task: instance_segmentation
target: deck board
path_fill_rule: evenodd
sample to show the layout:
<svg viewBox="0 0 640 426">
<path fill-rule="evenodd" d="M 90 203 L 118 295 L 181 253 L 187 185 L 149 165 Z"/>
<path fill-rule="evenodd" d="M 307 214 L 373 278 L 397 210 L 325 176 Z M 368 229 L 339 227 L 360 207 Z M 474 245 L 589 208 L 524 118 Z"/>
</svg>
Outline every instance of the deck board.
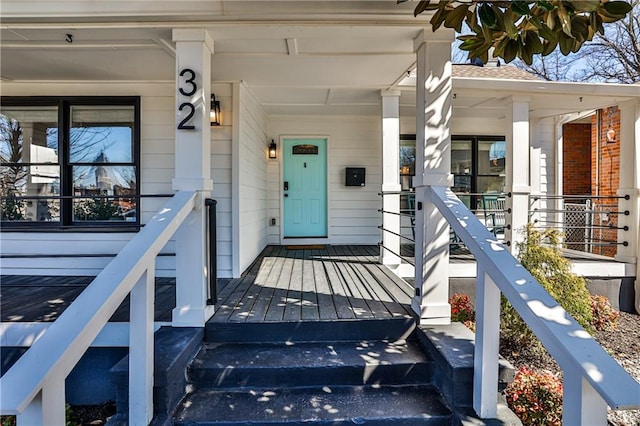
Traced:
<svg viewBox="0 0 640 426">
<path fill-rule="evenodd" d="M 328 246 L 322 249 L 316 247 L 291 250 L 280 246 L 267 246 L 239 279 L 218 279 L 218 298 L 212 322 L 262 322 L 376 319 L 402 317 L 413 318 L 410 306 L 411 287 L 378 262 L 378 248 L 374 246 Z M 3 322 L 53 322 L 94 279 L 90 276 L 72 277 L 58 276 L 2 276 L 0 283 L 0 317 Z M 157 278 L 155 289 L 155 321 L 170 322 L 175 303 L 175 278 Z M 124 322 L 129 321 L 129 300 L 127 297 L 109 321 Z"/>
</svg>

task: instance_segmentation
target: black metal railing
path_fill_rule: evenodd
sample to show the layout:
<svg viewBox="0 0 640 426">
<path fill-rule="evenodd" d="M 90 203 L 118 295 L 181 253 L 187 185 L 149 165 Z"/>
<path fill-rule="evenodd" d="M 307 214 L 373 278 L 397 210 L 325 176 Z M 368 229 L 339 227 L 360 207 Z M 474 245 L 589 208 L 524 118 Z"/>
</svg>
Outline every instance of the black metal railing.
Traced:
<svg viewBox="0 0 640 426">
<path fill-rule="evenodd" d="M 416 210 L 415 193 L 412 191 L 389 191 L 377 193 L 383 201 L 385 196 L 393 195 L 400 196 L 400 202 L 399 211 L 388 211 L 383 208 L 378 209 L 379 213 L 391 215 L 395 215 L 400 217 L 400 233 L 384 227 L 384 223 L 377 227 L 384 233 L 388 233 L 399 237 L 406 242 L 400 244 L 400 254 L 394 249 L 384 245 L 384 241 L 380 241 L 378 244 L 382 249 L 396 256 L 411 265 L 415 266 L 413 255 L 415 244 L 415 214 Z M 408 235 L 408 232 L 403 233 L 403 230 L 411 229 L 411 236 Z"/>
<path fill-rule="evenodd" d="M 629 246 L 624 234 L 629 230 L 629 226 L 619 224 L 619 216 L 629 216 L 630 210 L 620 209 L 619 200 L 630 200 L 629 195 L 613 196 L 571 195 L 531 195 L 529 205 L 529 221 L 535 228 L 544 229 L 554 229 L 562 232 L 565 247 L 569 249 L 603 255 L 612 257 L 616 255 L 618 246 Z M 623 231 L 621 240 L 619 231 Z"/>
<path fill-rule="evenodd" d="M 208 211 L 207 231 L 208 229 L 208 275 L 209 287 L 207 305 L 215 305 L 218 299 L 217 276 L 217 200 L 208 198 L 204 200 Z"/>
</svg>

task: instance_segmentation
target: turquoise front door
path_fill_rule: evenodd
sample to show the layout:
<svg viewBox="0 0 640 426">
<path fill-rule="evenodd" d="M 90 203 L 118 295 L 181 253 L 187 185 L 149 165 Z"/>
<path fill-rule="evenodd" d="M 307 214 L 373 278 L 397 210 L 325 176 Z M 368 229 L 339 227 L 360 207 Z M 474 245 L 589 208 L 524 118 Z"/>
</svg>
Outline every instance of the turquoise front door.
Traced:
<svg viewBox="0 0 640 426">
<path fill-rule="evenodd" d="M 327 237 L 327 172 L 326 159 L 327 139 L 311 139 L 293 138 L 283 140 L 283 190 L 284 202 L 283 219 L 284 229 L 284 238 Z"/>
</svg>

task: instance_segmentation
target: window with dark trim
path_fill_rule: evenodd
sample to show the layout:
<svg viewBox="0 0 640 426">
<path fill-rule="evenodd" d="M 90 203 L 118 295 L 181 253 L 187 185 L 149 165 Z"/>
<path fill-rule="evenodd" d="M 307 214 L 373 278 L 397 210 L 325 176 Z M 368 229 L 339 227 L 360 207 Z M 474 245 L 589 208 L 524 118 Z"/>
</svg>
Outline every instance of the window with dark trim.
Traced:
<svg viewBox="0 0 640 426">
<path fill-rule="evenodd" d="M 452 189 L 471 208 L 477 205 L 478 194 L 489 193 L 499 193 L 504 190 L 506 169 L 505 165 L 506 149 L 504 136 L 461 136 L 453 135 L 451 143 L 451 173 L 453 174 L 454 182 Z M 415 172 L 415 150 L 416 144 L 415 135 L 404 135 L 400 136 L 400 177 L 403 190 L 407 190 L 411 187 L 410 180 Z"/>
<path fill-rule="evenodd" d="M 0 112 L 0 216 L 3 230 L 20 229 L 76 229 L 105 227 L 109 229 L 139 226 L 138 202 L 139 198 L 140 148 L 140 97 L 3 97 Z"/>
</svg>

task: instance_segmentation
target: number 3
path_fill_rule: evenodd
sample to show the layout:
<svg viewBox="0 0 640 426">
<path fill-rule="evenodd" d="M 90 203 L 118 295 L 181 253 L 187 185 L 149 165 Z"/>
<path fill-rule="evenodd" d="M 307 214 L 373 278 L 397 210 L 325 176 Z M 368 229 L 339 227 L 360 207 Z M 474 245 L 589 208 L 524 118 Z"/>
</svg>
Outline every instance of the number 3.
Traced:
<svg viewBox="0 0 640 426">
<path fill-rule="evenodd" d="M 186 90 L 180 87 L 179 89 L 180 94 L 184 96 L 191 96 L 195 94 L 197 90 L 197 85 L 195 82 L 196 75 L 193 70 L 186 68 L 188 69 L 184 69 L 180 72 L 180 76 L 183 77 L 187 74 L 190 74 L 190 77 L 185 80 L 185 83 L 191 86 L 191 90 Z"/>
</svg>

